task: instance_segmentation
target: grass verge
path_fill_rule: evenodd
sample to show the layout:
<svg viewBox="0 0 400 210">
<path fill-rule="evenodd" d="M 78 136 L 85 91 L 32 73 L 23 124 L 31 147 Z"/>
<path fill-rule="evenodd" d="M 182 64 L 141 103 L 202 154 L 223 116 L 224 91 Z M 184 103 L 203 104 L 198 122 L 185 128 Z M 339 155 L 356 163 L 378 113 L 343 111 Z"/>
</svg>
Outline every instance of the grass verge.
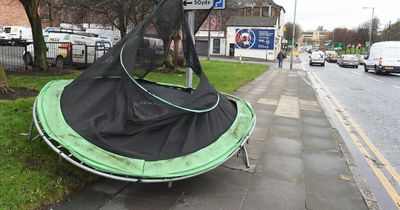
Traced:
<svg viewBox="0 0 400 210">
<path fill-rule="evenodd" d="M 74 166 L 63 160 L 56 154 L 42 141 L 38 139 L 32 142 L 27 141 L 27 134 L 31 122 L 32 106 L 35 98 L 29 98 L 12 101 L 0 101 L 0 209 L 36 209 L 49 204 L 60 201 L 66 195 L 74 191 L 83 187 L 92 181 L 99 178 Z M 251 64 L 244 64 L 224 62 L 207 61 L 203 61 L 202 66 L 208 78 L 211 82 L 219 91 L 228 93 L 233 91 L 242 85 L 252 80 L 262 73 L 267 70 L 266 66 Z M 71 79 L 78 76 L 80 72 L 73 72 L 72 74 L 61 76 L 42 77 L 32 76 L 19 76 L 11 75 L 8 79 L 11 86 L 24 87 L 40 90 L 47 82 L 56 79 Z M 152 73 L 148 78 L 160 82 L 180 84 L 185 84 L 185 75 L 181 75 L 160 73 Z M 199 82 L 196 79 L 194 83 Z"/>
</svg>

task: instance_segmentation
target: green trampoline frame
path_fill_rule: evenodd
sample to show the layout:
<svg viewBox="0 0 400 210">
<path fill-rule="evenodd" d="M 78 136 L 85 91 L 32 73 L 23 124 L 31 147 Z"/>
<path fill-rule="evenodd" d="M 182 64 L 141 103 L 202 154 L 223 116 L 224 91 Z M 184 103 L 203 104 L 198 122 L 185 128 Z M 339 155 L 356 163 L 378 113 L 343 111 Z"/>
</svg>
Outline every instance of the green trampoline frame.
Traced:
<svg viewBox="0 0 400 210">
<path fill-rule="evenodd" d="M 41 91 L 34 104 L 32 125 L 29 138 L 31 139 L 33 126 L 35 126 L 40 136 L 52 149 L 62 157 L 74 165 L 89 172 L 105 177 L 117 180 L 135 182 L 155 183 L 158 182 L 170 182 L 188 178 L 202 174 L 219 166 L 240 150 L 243 149 L 245 153 L 246 164 L 249 168 L 249 162 L 246 147 L 246 143 L 251 133 L 255 126 L 256 120 L 255 113 L 250 104 L 232 95 L 225 94 L 230 100 L 235 102 L 238 110 L 236 118 L 230 129 L 212 144 L 193 153 L 183 156 L 166 160 L 152 161 L 148 161 L 126 157 L 109 152 L 91 143 L 83 138 L 70 127 L 65 121 L 62 114 L 60 104 L 61 94 L 65 86 L 69 84 L 72 80 L 56 80 L 48 83 Z M 176 85 L 165 84 L 159 84 L 164 86 L 177 87 Z"/>
</svg>

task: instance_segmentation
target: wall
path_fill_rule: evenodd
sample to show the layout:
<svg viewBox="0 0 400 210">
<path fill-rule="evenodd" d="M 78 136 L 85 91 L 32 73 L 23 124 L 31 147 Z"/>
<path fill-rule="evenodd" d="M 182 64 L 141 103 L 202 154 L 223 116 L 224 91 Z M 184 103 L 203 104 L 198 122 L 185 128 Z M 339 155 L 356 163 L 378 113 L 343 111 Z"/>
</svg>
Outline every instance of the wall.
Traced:
<svg viewBox="0 0 400 210">
<path fill-rule="evenodd" d="M 236 28 L 243 28 L 264 29 L 274 29 L 275 31 L 274 50 L 256 49 L 243 49 L 235 48 L 235 52 L 234 57 L 241 57 L 239 56 L 245 57 L 263 59 L 271 60 L 275 60 L 277 52 L 280 50 L 280 45 L 281 41 L 280 40 L 277 36 L 277 32 L 276 28 L 272 27 L 233 27 L 229 26 L 228 28 L 227 26 L 227 37 L 225 55 L 229 57 L 230 44 L 234 44 L 235 42 Z"/>
<path fill-rule="evenodd" d="M 210 55 L 225 55 L 225 48 L 226 44 L 225 43 L 226 41 L 225 36 L 225 32 L 223 31 L 210 31 L 210 35 L 211 37 L 210 41 L 209 48 Z M 208 40 L 208 31 L 206 30 L 200 30 L 195 34 L 196 40 Z M 214 39 L 220 39 L 220 43 L 219 48 L 220 46 L 220 52 L 218 53 L 214 53 L 213 48 Z"/>
<path fill-rule="evenodd" d="M 24 9 L 21 3 L 17 0 L 0 0 L 0 26 L 6 26 L 4 25 L 15 26 L 23 26 L 30 27 L 29 21 L 27 17 Z"/>
</svg>

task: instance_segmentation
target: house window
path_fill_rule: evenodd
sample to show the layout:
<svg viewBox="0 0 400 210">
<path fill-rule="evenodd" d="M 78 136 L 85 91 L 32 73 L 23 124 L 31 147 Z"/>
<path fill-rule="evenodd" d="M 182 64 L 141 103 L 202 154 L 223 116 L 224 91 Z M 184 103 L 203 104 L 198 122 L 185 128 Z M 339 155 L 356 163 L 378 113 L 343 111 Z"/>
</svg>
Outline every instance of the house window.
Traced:
<svg viewBox="0 0 400 210">
<path fill-rule="evenodd" d="M 264 6 L 262 9 L 262 16 L 267 17 L 269 17 L 270 16 L 271 8 L 270 6 Z"/>
<path fill-rule="evenodd" d="M 213 54 L 220 54 L 220 39 L 213 39 Z"/>
</svg>

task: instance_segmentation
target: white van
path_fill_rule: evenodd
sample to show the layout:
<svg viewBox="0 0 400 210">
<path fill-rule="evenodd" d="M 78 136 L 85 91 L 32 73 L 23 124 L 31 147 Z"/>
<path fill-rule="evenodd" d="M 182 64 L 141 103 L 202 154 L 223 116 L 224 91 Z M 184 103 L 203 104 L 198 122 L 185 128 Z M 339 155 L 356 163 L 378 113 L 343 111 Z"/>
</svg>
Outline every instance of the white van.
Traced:
<svg viewBox="0 0 400 210">
<path fill-rule="evenodd" d="M 31 28 L 24 27 L 20 26 L 4 26 L 0 28 L 0 40 L 7 40 L 12 45 L 16 45 L 17 42 L 22 41 L 32 42 L 33 41 Z"/>
<path fill-rule="evenodd" d="M 383 42 L 376 43 L 372 45 L 369 54 L 365 58 L 365 73 L 373 69 L 376 74 L 385 73 L 400 73 L 400 41 L 389 41 Z"/>
<path fill-rule="evenodd" d="M 322 51 L 315 51 L 308 57 L 310 58 L 309 63 L 310 66 L 317 64 L 323 66 L 325 66 L 325 53 Z"/>
<path fill-rule="evenodd" d="M 114 45 L 121 40 L 120 34 L 119 30 L 112 30 L 97 28 L 88 28 L 87 30 L 86 28 L 86 33 L 98 35 L 97 36 L 100 38 L 111 40 L 113 44 Z"/>
<path fill-rule="evenodd" d="M 64 32 L 56 31 L 50 31 L 45 34 L 44 37 L 46 44 L 46 53 L 49 63 L 54 64 L 58 67 L 62 67 L 67 63 L 84 64 L 88 64 L 93 63 L 111 49 L 112 45 L 111 40 L 89 36 L 91 35 Z M 27 51 L 23 53 L 23 57 L 25 64 L 29 65 L 33 64 L 34 50 L 33 44 L 27 46 Z"/>
</svg>

